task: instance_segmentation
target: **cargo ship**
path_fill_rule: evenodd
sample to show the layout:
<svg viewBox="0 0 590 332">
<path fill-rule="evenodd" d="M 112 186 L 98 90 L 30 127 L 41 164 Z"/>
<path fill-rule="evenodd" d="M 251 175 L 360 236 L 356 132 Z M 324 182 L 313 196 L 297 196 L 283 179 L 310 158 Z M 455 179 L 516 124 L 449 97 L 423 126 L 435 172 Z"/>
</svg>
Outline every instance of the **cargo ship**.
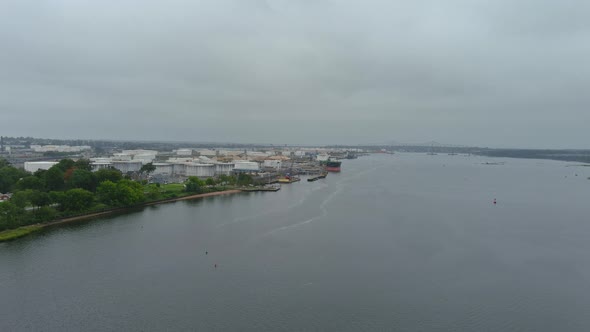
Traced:
<svg viewBox="0 0 590 332">
<path fill-rule="evenodd" d="M 341 162 L 339 161 L 328 161 L 326 164 L 326 168 L 325 168 L 327 172 L 340 172 L 341 170 Z"/>
</svg>

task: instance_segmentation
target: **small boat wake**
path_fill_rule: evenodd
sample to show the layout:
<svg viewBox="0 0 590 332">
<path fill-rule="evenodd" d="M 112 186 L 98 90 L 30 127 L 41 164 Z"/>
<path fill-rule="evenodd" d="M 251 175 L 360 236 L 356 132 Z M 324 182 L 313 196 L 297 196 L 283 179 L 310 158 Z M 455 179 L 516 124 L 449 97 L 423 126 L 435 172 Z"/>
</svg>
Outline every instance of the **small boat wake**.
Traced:
<svg viewBox="0 0 590 332">
<path fill-rule="evenodd" d="M 263 237 L 266 236 L 272 235 L 278 232 L 289 229 L 298 227 L 313 222 L 315 218 L 312 218 L 307 220 L 293 224 L 289 225 L 274 229 L 262 235 Z"/>
<path fill-rule="evenodd" d="M 325 197 L 319 205 L 321 213 L 309 219 L 273 229 L 263 234 L 261 237 L 269 236 L 287 230 L 294 229 L 321 219 L 328 215 L 327 205 L 337 196 L 338 196 L 351 181 L 369 173 L 375 172 L 384 166 L 378 166 L 357 173 L 343 180 L 336 182 L 336 189 Z M 307 200 L 308 196 L 304 195 L 301 200 L 290 206 L 286 209 L 291 209 L 301 205 Z M 320 187 L 312 189 L 312 192 L 329 186 L 328 184 Z"/>
<path fill-rule="evenodd" d="M 269 215 L 283 211 L 287 211 L 298 207 L 305 203 L 305 201 L 309 199 L 309 194 L 322 189 L 325 189 L 329 185 L 323 185 L 311 189 L 306 193 L 298 200 L 291 204 L 285 207 L 280 207 L 267 211 L 263 213 L 253 215 L 234 218 L 234 219 L 228 222 L 222 223 L 217 226 L 219 228 L 246 221 L 250 220 L 254 220 L 264 216 Z"/>
<path fill-rule="evenodd" d="M 313 222 L 322 219 L 328 215 L 328 211 L 325 206 L 337 195 L 342 192 L 342 186 L 338 186 L 338 189 L 331 193 L 320 203 L 319 207 L 321 211 L 320 214 L 309 219 L 292 224 L 276 228 L 270 231 L 263 234 L 262 237 L 268 236 L 286 230 L 299 227 Z"/>
</svg>

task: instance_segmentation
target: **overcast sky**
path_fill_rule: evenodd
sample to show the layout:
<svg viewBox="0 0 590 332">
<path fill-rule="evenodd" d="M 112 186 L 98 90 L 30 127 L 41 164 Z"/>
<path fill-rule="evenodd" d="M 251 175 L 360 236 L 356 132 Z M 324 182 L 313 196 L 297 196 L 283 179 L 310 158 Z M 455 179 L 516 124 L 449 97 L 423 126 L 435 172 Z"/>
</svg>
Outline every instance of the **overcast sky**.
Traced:
<svg viewBox="0 0 590 332">
<path fill-rule="evenodd" d="M 499 147 L 590 147 L 590 2 L 585 0 L 444 0 L 361 0 L 112 0 L 1 0 L 0 7 L 0 135 L 54 138 L 77 138 L 310 144 L 408 142 L 438 141 L 445 143 Z"/>
</svg>

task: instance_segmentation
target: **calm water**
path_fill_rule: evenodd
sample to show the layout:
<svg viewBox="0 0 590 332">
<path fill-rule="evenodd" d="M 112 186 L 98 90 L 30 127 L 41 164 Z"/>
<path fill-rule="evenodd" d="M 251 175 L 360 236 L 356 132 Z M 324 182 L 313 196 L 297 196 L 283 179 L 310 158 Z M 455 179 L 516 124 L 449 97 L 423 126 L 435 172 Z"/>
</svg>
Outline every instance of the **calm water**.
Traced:
<svg viewBox="0 0 590 332">
<path fill-rule="evenodd" d="M 590 168 L 564 162 L 437 155 L 398 154 L 391 156 L 373 156 L 344 162 L 342 174 L 331 174 L 324 180 L 286 185 L 277 193 L 243 194 L 162 205 L 129 214 L 58 228 L 14 242 L 0 244 L 0 330 L 86 331 L 219 330 L 308 330 L 360 331 L 367 330 L 426 331 L 590 331 L 590 317 Z M 482 165 L 494 161 L 504 161 L 505 165 Z"/>
</svg>

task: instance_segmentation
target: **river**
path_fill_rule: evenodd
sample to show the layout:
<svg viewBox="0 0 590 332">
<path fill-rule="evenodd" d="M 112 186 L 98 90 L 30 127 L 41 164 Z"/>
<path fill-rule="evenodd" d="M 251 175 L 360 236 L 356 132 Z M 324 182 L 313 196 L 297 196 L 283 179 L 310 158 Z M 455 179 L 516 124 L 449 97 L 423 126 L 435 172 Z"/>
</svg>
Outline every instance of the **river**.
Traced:
<svg viewBox="0 0 590 332">
<path fill-rule="evenodd" d="M 286 185 L 277 193 L 244 193 L 148 207 L 134 212 L 58 227 L 16 241 L 0 244 L 0 331 L 205 331 L 209 330 L 294 331 L 326 330 L 339 331 L 590 331 L 590 314 L 590 168 L 567 162 L 403 153 L 392 155 L 375 155 L 342 162 L 342 172 L 315 182 L 304 181 Z"/>
</svg>

